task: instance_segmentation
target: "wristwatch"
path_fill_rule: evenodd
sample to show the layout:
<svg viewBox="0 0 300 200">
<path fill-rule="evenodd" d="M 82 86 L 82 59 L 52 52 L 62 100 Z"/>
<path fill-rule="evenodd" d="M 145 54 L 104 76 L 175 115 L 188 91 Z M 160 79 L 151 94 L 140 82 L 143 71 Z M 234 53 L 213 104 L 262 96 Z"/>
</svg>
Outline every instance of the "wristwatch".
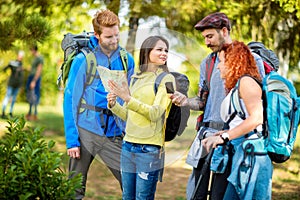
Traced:
<svg viewBox="0 0 300 200">
<path fill-rule="evenodd" d="M 219 136 L 223 139 L 224 143 L 224 144 L 228 142 L 229 140 L 229 134 L 226 132 L 223 133 Z"/>
</svg>

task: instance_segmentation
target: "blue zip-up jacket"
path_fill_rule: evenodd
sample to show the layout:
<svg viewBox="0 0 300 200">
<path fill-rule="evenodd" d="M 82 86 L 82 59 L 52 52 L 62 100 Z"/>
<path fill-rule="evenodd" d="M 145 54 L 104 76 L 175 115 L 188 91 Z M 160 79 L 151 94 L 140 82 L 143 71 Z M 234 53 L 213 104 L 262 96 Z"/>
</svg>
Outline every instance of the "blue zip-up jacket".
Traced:
<svg viewBox="0 0 300 200">
<path fill-rule="evenodd" d="M 80 108 L 81 96 L 86 104 L 93 107 L 107 109 L 107 100 L 106 98 L 107 94 L 99 77 L 98 71 L 97 70 L 93 83 L 85 87 L 87 73 L 86 72 L 87 66 L 86 59 L 83 53 L 79 53 L 74 59 L 71 66 L 66 85 L 64 93 L 63 111 L 64 113 L 64 125 L 67 149 L 80 146 L 78 127 L 99 135 L 102 136 L 106 135 L 108 137 L 118 136 L 122 134 L 122 128 L 119 123 L 116 122 L 116 116 L 108 116 L 106 113 L 102 114 L 94 109 Z M 89 47 L 94 51 L 98 65 L 114 70 L 124 70 L 124 69 L 120 55 L 120 47 L 109 57 L 103 53 L 98 43 L 98 39 L 94 36 L 91 36 L 89 43 Z M 127 80 L 130 81 L 130 78 L 134 71 L 134 61 L 132 56 L 127 52 L 128 64 Z M 105 127 L 102 126 L 104 122 Z"/>
</svg>

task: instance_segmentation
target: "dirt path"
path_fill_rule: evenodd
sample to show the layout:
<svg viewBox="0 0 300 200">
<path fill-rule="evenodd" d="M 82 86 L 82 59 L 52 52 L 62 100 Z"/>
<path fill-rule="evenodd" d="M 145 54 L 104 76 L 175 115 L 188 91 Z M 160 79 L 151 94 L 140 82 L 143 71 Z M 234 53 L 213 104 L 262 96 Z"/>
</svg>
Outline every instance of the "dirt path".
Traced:
<svg viewBox="0 0 300 200">
<path fill-rule="evenodd" d="M 157 186 L 156 200 L 185 200 L 186 194 L 186 185 L 190 174 L 192 170 L 190 166 L 185 163 L 185 155 L 179 158 L 175 161 L 169 164 L 165 169 L 163 178 L 163 182 L 159 182 Z M 87 188 L 87 195 L 85 200 L 112 200 L 121 199 L 121 192 L 119 188 L 118 183 L 100 161 L 94 161 L 89 174 Z M 290 166 L 290 168 L 297 158 L 296 154 L 295 157 L 283 165 L 279 165 L 275 166 L 273 175 L 272 200 L 300 200 L 300 196 L 299 171 L 297 171 L 298 177 L 291 176 L 290 170 L 286 169 L 285 166 Z"/>
<path fill-rule="evenodd" d="M 166 165 L 164 173 L 163 182 L 159 182 L 157 186 L 156 200 L 184 200 L 186 195 L 185 192 L 188 178 L 191 173 L 191 167 L 185 164 L 185 160 L 186 154 L 194 136 L 193 134 L 185 134 L 178 139 L 167 144 L 166 161 Z M 294 148 L 292 157 L 290 160 L 282 164 L 274 164 L 272 200 L 300 200 L 300 149 L 299 144 Z M 88 177 L 86 197 L 84 200 L 117 200 L 121 199 L 121 191 L 118 183 L 107 168 L 98 160 L 95 160 L 91 166 Z M 65 148 L 64 136 L 56 133 L 52 131 L 44 132 L 45 137 L 57 140 L 56 147 L 59 151 L 64 152 Z M 0 135 L 3 135 L 8 124 L 5 122 L 0 122 Z M 300 141 L 300 134 L 298 134 L 297 140 Z"/>
<path fill-rule="evenodd" d="M 175 200 L 185 199 L 185 189 L 188 178 L 191 172 L 191 168 L 185 163 L 185 157 L 182 157 L 173 163 L 167 166 L 164 171 L 163 182 L 159 182 L 157 186 L 156 200 Z M 119 188 L 118 183 L 107 169 L 99 162 L 101 161 L 95 160 L 92 165 L 89 173 L 87 187 L 87 194 L 85 200 L 108 199 L 119 199 L 115 197 L 117 196 L 121 198 L 121 193 Z"/>
</svg>

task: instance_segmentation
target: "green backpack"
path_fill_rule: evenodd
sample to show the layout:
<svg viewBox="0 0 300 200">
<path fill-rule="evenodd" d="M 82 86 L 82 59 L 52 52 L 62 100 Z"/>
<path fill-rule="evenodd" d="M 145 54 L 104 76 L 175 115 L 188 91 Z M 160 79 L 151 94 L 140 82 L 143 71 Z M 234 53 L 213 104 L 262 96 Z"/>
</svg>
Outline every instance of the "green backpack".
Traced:
<svg viewBox="0 0 300 200">
<path fill-rule="evenodd" d="M 68 77 L 72 62 L 77 54 L 81 52 L 85 55 L 87 62 L 87 73 L 90 74 L 95 74 L 96 72 L 97 61 L 93 51 L 88 47 L 88 45 L 90 37 L 94 35 L 94 33 L 93 32 L 89 32 L 83 31 L 83 32 L 79 34 L 75 34 L 69 33 L 65 34 L 61 44 L 61 47 L 64 52 L 64 61 L 60 69 L 60 73 L 57 79 L 57 83 L 58 87 L 63 88 L 65 85 L 68 78 Z M 127 72 L 128 64 L 127 53 L 125 49 L 121 48 L 120 53 L 120 54 L 125 71 Z M 94 76 L 87 76 L 87 85 L 90 85 L 92 83 Z"/>
</svg>

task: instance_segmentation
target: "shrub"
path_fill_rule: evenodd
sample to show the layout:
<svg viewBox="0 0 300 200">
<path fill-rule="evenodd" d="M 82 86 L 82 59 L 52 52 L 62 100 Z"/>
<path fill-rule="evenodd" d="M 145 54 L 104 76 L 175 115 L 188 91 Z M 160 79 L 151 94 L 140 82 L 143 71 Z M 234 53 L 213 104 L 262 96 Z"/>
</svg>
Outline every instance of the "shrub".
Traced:
<svg viewBox="0 0 300 200">
<path fill-rule="evenodd" d="M 22 118 L 15 118 L 8 121 L 7 132 L 0 141 L 0 195 L 1 199 L 72 199 L 75 194 L 75 189 L 79 188 L 82 177 L 78 176 L 69 180 L 66 174 L 59 168 L 62 161 L 62 153 L 56 152 L 52 150 L 55 144 L 52 140 L 47 143 L 42 138 L 41 133 L 43 129 L 41 128 L 37 128 L 25 127 L 25 120 L 23 116 Z"/>
</svg>

